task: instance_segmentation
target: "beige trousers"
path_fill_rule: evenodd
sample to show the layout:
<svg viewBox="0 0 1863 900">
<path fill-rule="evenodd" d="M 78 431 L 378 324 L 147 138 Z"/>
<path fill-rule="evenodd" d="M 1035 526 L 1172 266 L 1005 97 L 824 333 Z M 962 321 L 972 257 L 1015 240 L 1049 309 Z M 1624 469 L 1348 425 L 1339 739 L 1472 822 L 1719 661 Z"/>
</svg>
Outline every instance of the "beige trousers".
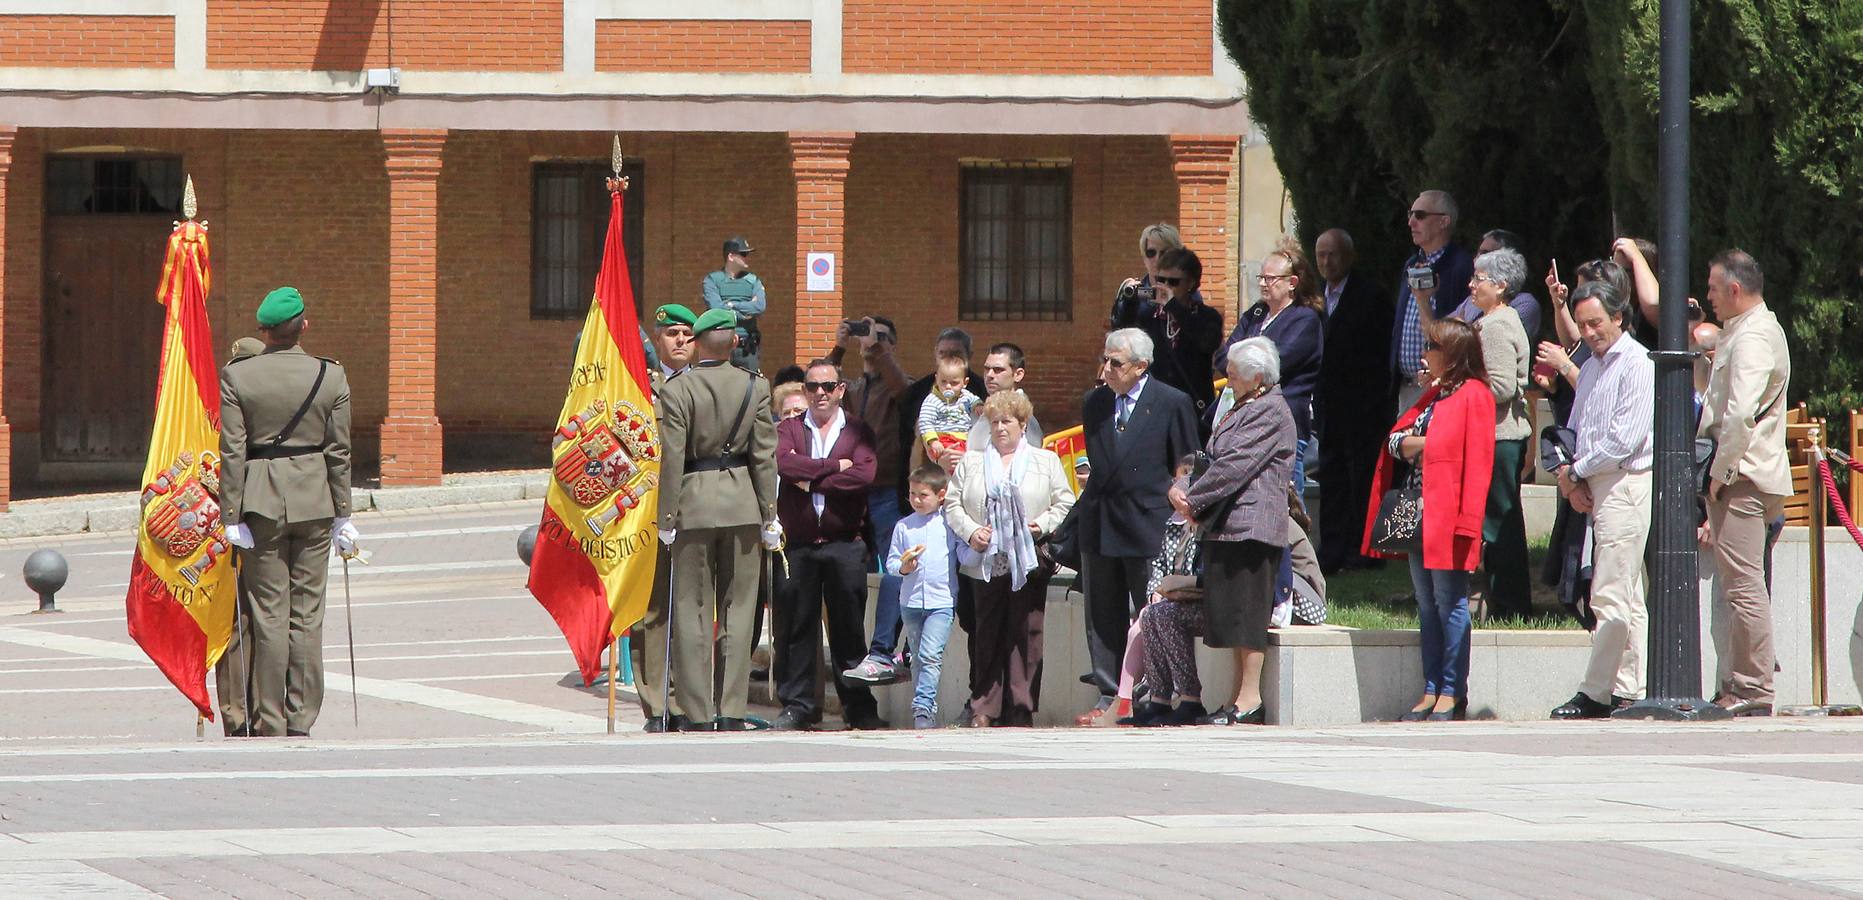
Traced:
<svg viewBox="0 0 1863 900">
<path fill-rule="evenodd" d="M 712 722 L 716 717 L 744 718 L 747 710 L 754 619 L 760 578 L 758 525 L 736 527 L 680 529 L 671 548 L 672 583 L 668 606 L 671 619 L 673 683 L 678 686 L 671 709 L 698 723 Z M 716 649 L 722 660 L 722 676 L 714 665 L 714 621 L 719 627 Z"/>
<path fill-rule="evenodd" d="M 282 525 L 253 515 L 247 519 L 256 547 L 240 551 L 242 581 L 248 595 L 250 612 L 242 638 L 249 652 L 250 723 L 254 735 L 275 736 L 293 732 L 308 733 L 318 717 L 324 694 L 322 648 L 325 593 L 331 546 L 331 519 Z"/>
<path fill-rule="evenodd" d="M 655 573 L 647 609 L 641 621 L 631 628 L 630 636 L 633 683 L 645 717 L 660 716 L 662 699 L 665 695 L 662 682 L 666 675 L 667 627 L 665 614 L 668 594 L 668 575 L 671 553 L 664 544 L 655 544 L 658 548 Z"/>
<path fill-rule="evenodd" d="M 1593 576 L 1589 606 L 1596 618 L 1589 661 L 1579 690 L 1600 704 L 1613 705 L 1613 696 L 1641 700 L 1645 690 L 1647 634 L 1647 576 L 1644 557 L 1651 524 L 1652 474 L 1615 472 L 1597 474 L 1586 480 L 1593 499 Z"/>
<path fill-rule="evenodd" d="M 1765 579 L 1766 523 L 1782 513 L 1784 497 L 1762 493 L 1750 480 L 1742 478 L 1720 490 L 1719 497 L 1708 504 L 1709 525 L 1713 538 L 1713 553 L 1729 615 L 1728 677 L 1720 686 L 1721 695 L 1738 700 L 1773 701 L 1774 652 L 1769 591 Z"/>
</svg>

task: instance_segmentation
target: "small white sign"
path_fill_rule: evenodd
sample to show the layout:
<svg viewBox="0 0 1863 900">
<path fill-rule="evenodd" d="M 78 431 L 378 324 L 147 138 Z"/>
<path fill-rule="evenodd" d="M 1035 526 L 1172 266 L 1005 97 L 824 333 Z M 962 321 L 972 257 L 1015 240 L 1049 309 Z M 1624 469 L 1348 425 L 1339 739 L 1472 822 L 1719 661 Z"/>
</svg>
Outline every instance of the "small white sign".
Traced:
<svg viewBox="0 0 1863 900">
<path fill-rule="evenodd" d="M 835 257 L 834 253 L 809 252 L 806 257 L 807 273 L 806 290 L 812 292 L 830 292 L 835 290 Z"/>
</svg>

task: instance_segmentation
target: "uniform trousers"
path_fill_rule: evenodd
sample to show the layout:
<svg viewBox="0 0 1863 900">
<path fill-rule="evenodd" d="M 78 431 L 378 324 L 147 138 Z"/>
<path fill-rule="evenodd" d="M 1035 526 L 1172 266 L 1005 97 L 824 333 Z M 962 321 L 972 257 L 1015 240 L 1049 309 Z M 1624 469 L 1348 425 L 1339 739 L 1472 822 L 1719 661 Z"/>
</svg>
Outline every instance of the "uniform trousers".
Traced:
<svg viewBox="0 0 1863 900">
<path fill-rule="evenodd" d="M 1645 551 L 1650 529 L 1652 472 L 1629 473 L 1620 470 L 1591 476 L 1586 481 L 1594 502 L 1592 517 L 1594 541 L 1590 607 L 1596 619 L 1589 662 L 1579 690 L 1599 704 L 1612 705 L 1614 696 L 1640 700 L 1644 694 L 1647 636 L 1647 624 Z"/>
<path fill-rule="evenodd" d="M 216 694 L 224 733 L 229 736 L 250 734 L 251 723 L 249 694 L 250 688 L 250 644 L 241 636 L 251 609 L 242 581 L 237 594 L 237 618 L 228 644 L 216 666 Z"/>
<path fill-rule="evenodd" d="M 656 568 L 647 608 L 641 621 L 630 628 L 630 659 L 633 682 L 644 716 L 653 717 L 663 714 L 660 703 L 667 694 L 662 684 L 667 672 L 667 645 L 668 635 L 666 617 L 671 551 L 663 544 L 657 544 Z"/>
<path fill-rule="evenodd" d="M 747 711 L 754 617 L 760 576 L 758 563 L 759 526 L 754 524 L 728 527 L 680 529 L 671 548 L 672 584 L 667 608 L 672 632 L 672 681 L 680 688 L 671 700 L 671 711 L 698 723 L 713 722 L 717 717 L 744 718 Z M 722 657 L 722 669 L 715 669 L 714 650 Z"/>
<path fill-rule="evenodd" d="M 839 678 L 839 673 L 858 665 L 867 656 L 868 644 L 865 626 L 867 551 L 864 541 L 848 540 L 787 548 L 792 588 L 781 607 L 773 609 L 773 645 L 776 655 L 772 672 L 781 704 L 810 722 L 819 721 L 823 712 L 815 691 L 820 668 L 824 607 L 832 677 L 842 705 L 844 719 L 850 722 L 877 716 L 877 702 L 868 687 Z"/>
<path fill-rule="evenodd" d="M 1713 553 L 1730 616 L 1728 672 L 1720 687 L 1721 695 L 1741 701 L 1773 701 L 1774 652 L 1769 590 L 1765 578 L 1767 522 L 1782 512 L 1783 498 L 1761 492 L 1749 479 L 1741 478 L 1721 489 L 1718 498 L 1708 503 L 1709 526 L 1713 537 Z"/>
<path fill-rule="evenodd" d="M 250 604 L 243 637 L 249 654 L 250 726 L 254 735 L 277 736 L 291 732 L 308 733 L 318 716 L 325 691 L 322 653 L 325 592 L 330 555 L 332 519 L 285 524 L 250 515 L 245 521 L 252 534 L 254 548 L 239 550 L 242 578 Z"/>
</svg>

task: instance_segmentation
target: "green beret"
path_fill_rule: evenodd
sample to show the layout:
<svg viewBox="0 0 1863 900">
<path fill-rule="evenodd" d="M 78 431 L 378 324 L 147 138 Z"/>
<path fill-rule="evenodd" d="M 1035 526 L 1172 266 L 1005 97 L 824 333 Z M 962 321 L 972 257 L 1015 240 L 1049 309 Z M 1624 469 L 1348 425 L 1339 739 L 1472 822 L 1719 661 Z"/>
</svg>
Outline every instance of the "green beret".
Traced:
<svg viewBox="0 0 1863 900">
<path fill-rule="evenodd" d="M 695 326 L 699 318 L 687 307 L 681 304 L 667 304 L 659 307 L 654 314 L 654 321 L 657 327 L 663 328 L 675 324 L 681 324 L 691 327 Z"/>
<path fill-rule="evenodd" d="M 693 327 L 695 336 L 720 328 L 735 329 L 737 322 L 737 314 L 729 310 L 721 309 L 711 309 L 698 317 Z"/>
<path fill-rule="evenodd" d="M 303 298 L 297 289 L 287 286 L 278 288 L 268 293 L 258 308 L 256 318 L 260 327 L 269 328 L 279 325 L 303 314 L 305 309 Z"/>
</svg>

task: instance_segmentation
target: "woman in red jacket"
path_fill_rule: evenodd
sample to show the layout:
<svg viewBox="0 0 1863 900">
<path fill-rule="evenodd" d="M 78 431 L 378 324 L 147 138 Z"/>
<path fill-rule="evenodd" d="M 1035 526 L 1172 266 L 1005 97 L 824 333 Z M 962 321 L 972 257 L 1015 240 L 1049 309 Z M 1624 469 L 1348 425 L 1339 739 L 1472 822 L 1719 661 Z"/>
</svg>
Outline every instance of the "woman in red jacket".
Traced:
<svg viewBox="0 0 1863 900">
<path fill-rule="evenodd" d="M 1477 325 L 1441 318 L 1426 328 L 1423 376 L 1433 381 L 1416 403 L 1396 422 L 1375 476 L 1363 554 L 1376 555 L 1369 544 L 1383 491 L 1399 482 L 1393 477 L 1399 460 L 1421 468 L 1422 506 L 1422 552 L 1408 558 L 1419 611 L 1424 687 L 1422 698 L 1401 721 L 1447 721 L 1465 709 L 1470 625 L 1467 602 L 1470 574 L 1481 561 L 1483 523 L 1495 449 L 1495 403 L 1488 387 Z"/>
</svg>

